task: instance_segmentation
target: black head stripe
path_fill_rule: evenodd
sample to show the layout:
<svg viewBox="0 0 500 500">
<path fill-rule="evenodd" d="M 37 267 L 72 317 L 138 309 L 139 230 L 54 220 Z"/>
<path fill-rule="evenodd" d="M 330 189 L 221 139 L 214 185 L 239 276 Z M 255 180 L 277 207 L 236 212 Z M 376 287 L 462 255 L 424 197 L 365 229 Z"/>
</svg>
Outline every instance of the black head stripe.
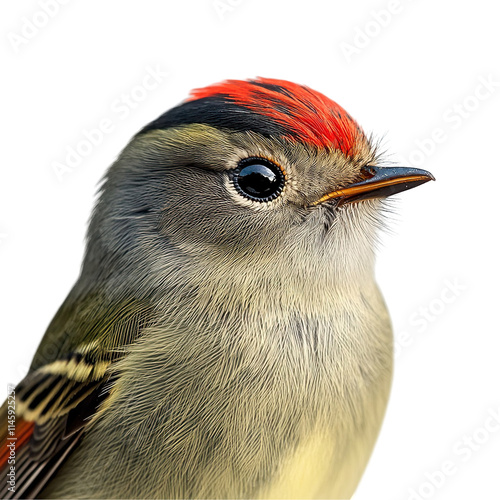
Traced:
<svg viewBox="0 0 500 500">
<path fill-rule="evenodd" d="M 222 95 L 185 102 L 171 109 L 143 128 L 138 134 L 142 134 L 152 130 L 165 129 L 182 125 L 197 124 L 204 124 L 219 128 L 223 128 L 235 131 L 251 131 L 256 132 L 266 137 L 273 137 L 291 134 L 284 127 L 266 117 L 233 102 Z"/>
</svg>

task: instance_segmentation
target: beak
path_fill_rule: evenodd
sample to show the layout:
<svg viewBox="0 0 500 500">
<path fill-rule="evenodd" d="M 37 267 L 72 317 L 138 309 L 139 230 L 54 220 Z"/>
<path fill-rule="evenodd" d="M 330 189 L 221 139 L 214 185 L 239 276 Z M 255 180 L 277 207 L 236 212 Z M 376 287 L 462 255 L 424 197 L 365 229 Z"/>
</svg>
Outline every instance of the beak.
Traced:
<svg viewBox="0 0 500 500">
<path fill-rule="evenodd" d="M 344 188 L 328 193 L 312 204 L 313 206 L 332 199 L 338 199 L 341 204 L 357 201 L 378 198 L 384 198 L 418 186 L 431 180 L 436 180 L 431 173 L 422 169 L 399 167 L 383 167 L 366 166 L 361 169 L 361 174 L 364 178 L 362 181 L 349 185 Z"/>
</svg>

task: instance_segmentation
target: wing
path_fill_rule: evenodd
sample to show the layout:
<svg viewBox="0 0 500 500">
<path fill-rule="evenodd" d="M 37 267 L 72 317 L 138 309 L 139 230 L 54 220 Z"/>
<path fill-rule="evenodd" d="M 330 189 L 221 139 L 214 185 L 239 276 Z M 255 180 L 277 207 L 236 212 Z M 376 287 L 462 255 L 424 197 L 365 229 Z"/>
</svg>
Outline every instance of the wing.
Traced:
<svg viewBox="0 0 500 500">
<path fill-rule="evenodd" d="M 151 309 L 147 304 L 133 300 L 112 303 L 95 296 L 90 296 L 80 300 L 67 300 L 52 322 L 38 349 L 29 373 L 19 384 L 0 410 L 1 425 L 0 430 L 0 468 L 3 478 L 7 477 L 0 489 L 2 498 L 34 498 L 40 493 L 84 436 L 86 428 L 102 402 L 107 398 L 113 386 L 114 377 L 111 373 L 112 365 L 126 354 L 127 345 L 133 342 L 151 322 Z"/>
<path fill-rule="evenodd" d="M 2 471 L 2 477 L 6 477 L 12 464 L 15 468 L 15 480 L 3 484 L 2 498 L 34 498 L 41 490 L 78 443 L 83 434 L 85 427 L 96 411 L 101 401 L 107 397 L 113 381 L 108 375 L 80 380 L 73 378 L 70 373 L 62 375 L 63 365 L 76 364 L 73 356 L 68 362 L 58 361 L 29 374 L 17 387 L 13 398 L 14 404 L 9 405 L 7 401 L 2 408 L 3 420 L 12 423 L 7 427 L 2 444 L 2 454 L 0 464 L 8 469 Z M 15 419 L 8 420 L 8 410 L 13 409 L 15 404 Z M 61 373 L 50 373 L 51 369 L 56 369 Z M 15 450 L 15 455 L 10 453 L 11 449 Z"/>
</svg>

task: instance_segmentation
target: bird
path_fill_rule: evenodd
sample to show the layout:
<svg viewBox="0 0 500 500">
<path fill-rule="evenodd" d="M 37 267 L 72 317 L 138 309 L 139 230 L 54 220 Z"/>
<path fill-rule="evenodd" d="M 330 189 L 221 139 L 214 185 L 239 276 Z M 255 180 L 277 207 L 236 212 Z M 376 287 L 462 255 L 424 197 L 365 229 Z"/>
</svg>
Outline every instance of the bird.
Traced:
<svg viewBox="0 0 500 500">
<path fill-rule="evenodd" d="M 260 77 L 247 80 L 227 80 L 191 91 L 189 97 L 148 124 L 134 136 L 105 174 L 88 228 L 85 253 L 79 278 L 46 330 L 26 377 L 17 385 L 2 408 L 0 467 L 8 479 L 1 494 L 8 498 L 351 498 L 362 476 L 380 430 L 389 397 L 393 367 L 392 329 L 388 311 L 373 274 L 378 235 L 385 223 L 388 197 L 435 179 L 427 170 L 386 164 L 377 142 L 336 102 L 309 87 L 284 80 Z"/>
</svg>

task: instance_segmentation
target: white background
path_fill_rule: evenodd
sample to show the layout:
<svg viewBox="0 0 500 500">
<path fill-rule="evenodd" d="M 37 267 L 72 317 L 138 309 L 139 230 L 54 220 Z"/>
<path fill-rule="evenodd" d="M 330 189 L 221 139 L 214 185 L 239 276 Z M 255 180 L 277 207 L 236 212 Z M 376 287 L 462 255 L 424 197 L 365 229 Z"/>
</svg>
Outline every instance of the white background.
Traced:
<svg viewBox="0 0 500 500">
<path fill-rule="evenodd" d="M 145 124 L 187 96 L 188 90 L 225 79 L 264 76 L 302 82 L 338 101 L 367 130 L 382 138 L 391 160 L 428 169 L 438 180 L 398 196 L 390 234 L 384 234 L 376 272 L 391 312 L 400 353 L 397 358 L 392 395 L 383 429 L 355 499 L 445 499 L 500 498 L 500 381 L 498 308 L 499 252 L 498 236 L 500 79 L 498 14 L 489 0 L 469 2 L 443 1 L 378 0 L 358 2 L 233 0 L 165 1 L 68 1 L 49 17 L 43 14 L 42 1 L 8 2 L 3 8 L 1 54 L 2 164 L 0 168 L 0 273 L 1 388 L 22 379 L 45 328 L 76 279 L 82 257 L 85 230 L 99 180 L 132 135 Z M 68 147 L 75 147 L 105 118 L 113 128 L 72 171 L 58 178 L 53 169 L 54 162 L 64 162 Z M 137 90 L 150 67 L 166 73 L 154 90 Z M 132 94 L 140 99 L 124 107 L 122 94 Z"/>
</svg>

